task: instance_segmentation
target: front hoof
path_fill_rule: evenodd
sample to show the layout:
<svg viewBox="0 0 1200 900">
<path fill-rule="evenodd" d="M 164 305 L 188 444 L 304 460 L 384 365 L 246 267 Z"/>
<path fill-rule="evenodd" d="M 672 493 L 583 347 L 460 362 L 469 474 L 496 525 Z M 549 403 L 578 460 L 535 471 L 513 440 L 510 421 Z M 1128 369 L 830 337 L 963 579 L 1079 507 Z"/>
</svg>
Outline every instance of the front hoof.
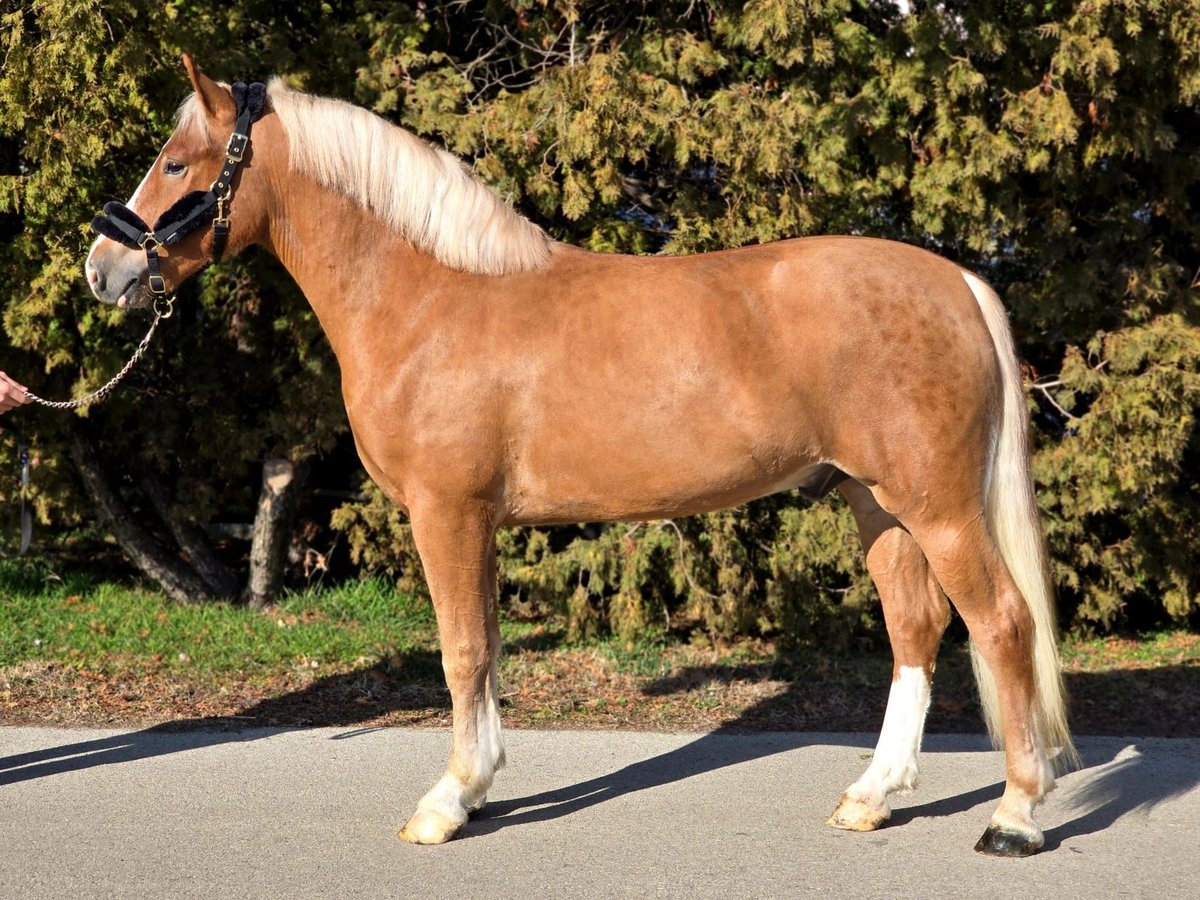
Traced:
<svg viewBox="0 0 1200 900">
<path fill-rule="evenodd" d="M 430 845 L 448 842 L 458 834 L 465 823 L 454 821 L 439 813 L 427 810 L 419 810 L 408 821 L 398 834 L 401 839 L 409 843 Z"/>
<path fill-rule="evenodd" d="M 976 851 L 989 856 L 1017 858 L 1030 856 L 1042 846 L 1044 839 L 1041 835 L 1032 836 L 1018 832 L 1005 831 L 995 826 L 989 826 L 974 847 Z"/>
<path fill-rule="evenodd" d="M 863 832 L 876 830 L 886 822 L 890 815 L 890 811 L 886 809 L 882 811 L 848 795 L 843 796 L 837 808 L 827 821 L 828 826 L 840 829 Z"/>
</svg>

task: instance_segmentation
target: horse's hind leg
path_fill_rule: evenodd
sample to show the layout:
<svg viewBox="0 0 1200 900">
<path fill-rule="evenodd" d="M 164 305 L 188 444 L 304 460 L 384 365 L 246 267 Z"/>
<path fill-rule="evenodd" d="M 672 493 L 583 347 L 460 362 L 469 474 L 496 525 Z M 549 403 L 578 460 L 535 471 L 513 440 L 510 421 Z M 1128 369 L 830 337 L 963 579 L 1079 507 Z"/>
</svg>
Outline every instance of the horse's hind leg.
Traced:
<svg viewBox="0 0 1200 900">
<path fill-rule="evenodd" d="M 445 776 L 424 796 L 399 836 L 412 843 L 440 844 L 454 837 L 474 811 L 482 807 L 496 771 L 504 764 L 496 679 L 500 642 L 496 601 L 496 566 L 493 519 L 490 510 L 480 505 L 447 503 L 411 508 L 414 536 L 435 606 L 445 675 L 451 693 L 453 713 L 453 740 L 451 756 Z"/>
<path fill-rule="evenodd" d="M 948 516 L 937 521 L 913 521 L 908 524 L 927 555 L 934 574 L 965 621 L 978 652 L 995 679 L 1006 759 L 1006 788 L 999 805 L 976 849 L 989 855 L 1020 856 L 1031 854 L 1043 844 L 1043 833 L 1032 817 L 1034 808 L 1055 784 L 1042 730 L 1034 672 L 1034 619 L 991 535 L 982 511 Z"/>
<path fill-rule="evenodd" d="M 865 550 L 868 568 L 880 594 L 894 658 L 893 677 L 883 725 L 873 758 L 864 774 L 846 790 L 828 825 L 843 829 L 865 831 L 876 829 L 890 817 L 889 794 L 914 789 L 918 773 L 917 759 L 930 695 L 931 678 L 940 641 L 950 618 L 949 603 L 931 572 L 923 551 L 896 519 L 882 509 L 866 487 L 852 479 L 839 486 L 854 512 Z"/>
</svg>

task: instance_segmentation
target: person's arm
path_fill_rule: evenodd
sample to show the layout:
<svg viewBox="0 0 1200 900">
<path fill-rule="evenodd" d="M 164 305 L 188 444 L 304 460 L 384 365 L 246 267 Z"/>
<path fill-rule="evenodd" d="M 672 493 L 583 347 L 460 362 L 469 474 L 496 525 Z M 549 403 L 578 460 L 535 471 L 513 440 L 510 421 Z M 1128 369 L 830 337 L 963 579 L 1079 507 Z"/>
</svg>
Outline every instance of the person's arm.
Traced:
<svg viewBox="0 0 1200 900">
<path fill-rule="evenodd" d="M 4 372 L 0 372 L 0 414 L 30 402 L 25 387 L 16 382 Z"/>
</svg>

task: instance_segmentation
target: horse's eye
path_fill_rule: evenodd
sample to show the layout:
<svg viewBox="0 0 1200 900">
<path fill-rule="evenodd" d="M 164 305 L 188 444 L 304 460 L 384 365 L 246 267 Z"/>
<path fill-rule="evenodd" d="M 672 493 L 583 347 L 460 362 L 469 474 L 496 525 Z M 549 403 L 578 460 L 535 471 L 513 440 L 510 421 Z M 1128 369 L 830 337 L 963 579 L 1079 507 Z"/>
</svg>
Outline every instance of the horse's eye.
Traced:
<svg viewBox="0 0 1200 900">
<path fill-rule="evenodd" d="M 163 170 L 166 175 L 173 176 L 177 176 L 183 174 L 186 170 L 187 166 L 175 160 L 167 160 L 164 165 Z"/>
</svg>

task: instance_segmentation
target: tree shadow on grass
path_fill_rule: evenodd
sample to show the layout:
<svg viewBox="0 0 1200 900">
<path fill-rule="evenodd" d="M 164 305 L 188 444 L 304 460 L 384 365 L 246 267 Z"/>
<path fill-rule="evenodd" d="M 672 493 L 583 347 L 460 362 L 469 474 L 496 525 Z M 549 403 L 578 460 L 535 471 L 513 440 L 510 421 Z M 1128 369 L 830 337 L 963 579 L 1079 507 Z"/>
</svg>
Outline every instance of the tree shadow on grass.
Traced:
<svg viewBox="0 0 1200 900">
<path fill-rule="evenodd" d="M 503 655 L 508 656 L 523 652 L 543 653 L 558 649 L 566 643 L 565 631 L 539 628 L 530 633 L 504 641 Z"/>
</svg>

